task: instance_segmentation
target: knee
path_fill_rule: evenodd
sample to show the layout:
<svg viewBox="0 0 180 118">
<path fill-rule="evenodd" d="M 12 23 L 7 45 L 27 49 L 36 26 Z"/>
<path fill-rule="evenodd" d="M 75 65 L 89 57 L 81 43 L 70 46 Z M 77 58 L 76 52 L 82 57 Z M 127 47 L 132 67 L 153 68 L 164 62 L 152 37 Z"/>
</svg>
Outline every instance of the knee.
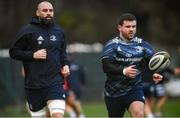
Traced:
<svg viewBox="0 0 180 118">
<path fill-rule="evenodd" d="M 35 117 L 36 118 L 36 117 L 40 118 L 44 118 L 46 115 L 45 108 L 44 108 L 40 110 L 35 112 L 29 110 L 29 112 L 32 118 L 33 117 L 34 118 Z"/>
<path fill-rule="evenodd" d="M 144 111 L 140 110 L 138 110 L 140 111 L 136 110 L 132 113 L 132 117 L 139 118 L 143 118 L 144 116 Z"/>
<path fill-rule="evenodd" d="M 63 114 L 61 113 L 52 113 L 52 118 L 63 118 Z"/>
<path fill-rule="evenodd" d="M 131 113 L 132 117 L 139 118 L 143 118 L 144 116 L 144 103 L 137 101 L 133 102 L 130 106 L 129 111 Z"/>
</svg>

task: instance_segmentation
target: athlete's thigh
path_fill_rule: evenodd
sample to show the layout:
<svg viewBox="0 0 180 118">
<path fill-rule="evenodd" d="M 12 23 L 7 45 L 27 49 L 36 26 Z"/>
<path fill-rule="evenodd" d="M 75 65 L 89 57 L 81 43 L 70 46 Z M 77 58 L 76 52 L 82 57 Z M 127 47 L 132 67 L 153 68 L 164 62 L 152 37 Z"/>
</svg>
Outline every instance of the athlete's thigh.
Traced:
<svg viewBox="0 0 180 118">
<path fill-rule="evenodd" d="M 130 113 L 132 117 L 143 117 L 144 115 L 144 103 L 140 101 L 133 101 L 130 105 L 128 110 Z"/>
<path fill-rule="evenodd" d="M 63 87 L 63 85 L 56 85 L 54 86 L 49 88 L 48 90 L 46 100 L 47 98 L 47 104 L 49 111 L 51 115 L 51 117 L 53 113 L 57 113 L 64 114 L 65 106 L 65 96 L 66 98 L 65 93 Z"/>
<path fill-rule="evenodd" d="M 132 116 L 136 115 L 141 116 L 143 116 L 144 112 L 144 107 L 145 99 L 142 87 L 137 87 L 139 88 L 134 88 L 126 97 L 127 103 L 126 103 L 128 110 L 131 114 Z"/>
<path fill-rule="evenodd" d="M 126 104 L 126 107 L 129 108 L 130 104 L 134 102 L 135 101 L 139 101 L 143 103 L 145 103 L 145 99 L 144 92 L 142 87 L 137 87 L 135 88 L 129 92 L 126 96 L 126 102 L 125 100 Z"/>
<path fill-rule="evenodd" d="M 64 115 L 65 107 L 65 100 L 61 100 L 57 99 L 58 100 L 49 100 L 48 99 L 47 104 L 49 111 L 50 115 L 53 116 L 53 114 L 59 114 Z"/>
<path fill-rule="evenodd" d="M 107 108 L 109 117 L 123 117 L 126 109 L 126 107 L 124 103 L 123 97 L 121 98 L 122 97 L 114 98 L 106 96 L 105 96 L 105 100 L 106 108 Z"/>
<path fill-rule="evenodd" d="M 66 103 L 70 105 L 74 105 L 76 101 L 75 94 L 71 91 L 67 91 L 65 92 L 66 94 Z"/>
</svg>

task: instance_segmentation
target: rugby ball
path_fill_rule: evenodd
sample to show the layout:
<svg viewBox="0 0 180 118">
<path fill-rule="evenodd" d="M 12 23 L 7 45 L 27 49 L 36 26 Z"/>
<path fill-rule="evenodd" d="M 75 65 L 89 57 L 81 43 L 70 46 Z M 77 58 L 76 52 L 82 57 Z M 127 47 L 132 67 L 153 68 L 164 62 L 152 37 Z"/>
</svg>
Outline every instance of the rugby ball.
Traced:
<svg viewBox="0 0 180 118">
<path fill-rule="evenodd" d="M 155 72 L 160 72 L 164 70 L 169 66 L 170 62 L 170 56 L 167 52 L 163 51 L 161 51 L 156 53 L 151 57 L 151 58 L 149 62 L 149 69 Z"/>
</svg>

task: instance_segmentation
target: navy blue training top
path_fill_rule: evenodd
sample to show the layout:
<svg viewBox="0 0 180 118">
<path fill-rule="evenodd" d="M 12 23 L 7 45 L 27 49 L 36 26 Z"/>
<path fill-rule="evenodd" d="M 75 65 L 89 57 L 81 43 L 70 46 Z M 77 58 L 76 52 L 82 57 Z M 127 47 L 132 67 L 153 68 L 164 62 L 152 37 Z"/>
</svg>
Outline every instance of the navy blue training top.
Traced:
<svg viewBox="0 0 180 118">
<path fill-rule="evenodd" d="M 101 57 L 103 65 L 103 70 L 105 74 L 106 72 L 107 79 L 105 83 L 105 88 L 104 92 L 106 96 L 115 97 L 117 97 L 125 95 L 131 90 L 136 87 L 141 86 L 142 86 L 142 82 L 141 78 L 142 74 L 142 67 L 141 63 L 144 58 L 148 63 L 154 52 L 154 51 L 150 45 L 142 39 L 136 37 L 129 41 L 125 41 L 118 37 L 115 37 L 115 38 L 109 41 L 105 46 L 103 50 L 102 57 Z M 138 69 L 138 73 L 135 78 L 130 78 L 124 75 L 123 74 L 123 70 L 126 66 L 127 67 L 131 65 L 135 65 L 135 68 Z M 112 65 L 108 66 L 110 62 L 110 64 Z"/>
<path fill-rule="evenodd" d="M 48 26 L 45 25 L 40 22 L 39 21 L 36 17 L 33 17 L 32 21 L 27 25 L 21 29 L 17 35 L 17 40 L 14 45 L 10 48 L 9 52 L 11 58 L 19 60 L 23 62 L 23 64 L 25 72 L 25 88 L 41 88 L 48 87 L 52 86 L 56 84 L 63 84 L 63 79 L 60 73 L 60 68 L 63 66 L 68 64 L 68 55 L 67 57 L 66 47 L 65 36 L 63 31 L 58 25 L 54 24 L 54 23 Z M 47 59 L 43 60 L 41 60 L 33 59 L 33 53 L 40 49 L 46 49 L 47 53 Z"/>
</svg>

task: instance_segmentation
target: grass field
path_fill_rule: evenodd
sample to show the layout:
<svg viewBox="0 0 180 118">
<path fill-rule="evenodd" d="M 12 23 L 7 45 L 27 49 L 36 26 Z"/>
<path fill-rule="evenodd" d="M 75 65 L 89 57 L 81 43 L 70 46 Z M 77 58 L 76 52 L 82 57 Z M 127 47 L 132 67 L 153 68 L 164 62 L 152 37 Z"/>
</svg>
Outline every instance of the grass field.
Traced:
<svg viewBox="0 0 180 118">
<path fill-rule="evenodd" d="M 107 117 L 107 112 L 105 106 L 103 102 L 99 102 L 101 103 L 83 103 L 84 112 L 87 118 L 88 117 Z M 162 110 L 164 117 L 180 117 L 180 99 L 177 99 L 173 100 L 168 100 L 166 104 L 165 105 Z M 25 107 L 21 107 L 20 109 L 20 107 L 12 106 L 9 106 L 5 107 L 6 108 L 0 110 L 0 117 L 27 117 L 29 116 L 27 112 L 26 113 L 26 109 Z M 125 116 L 129 116 L 129 115 L 127 112 Z M 67 114 L 65 114 L 65 117 L 67 117 Z"/>
</svg>

